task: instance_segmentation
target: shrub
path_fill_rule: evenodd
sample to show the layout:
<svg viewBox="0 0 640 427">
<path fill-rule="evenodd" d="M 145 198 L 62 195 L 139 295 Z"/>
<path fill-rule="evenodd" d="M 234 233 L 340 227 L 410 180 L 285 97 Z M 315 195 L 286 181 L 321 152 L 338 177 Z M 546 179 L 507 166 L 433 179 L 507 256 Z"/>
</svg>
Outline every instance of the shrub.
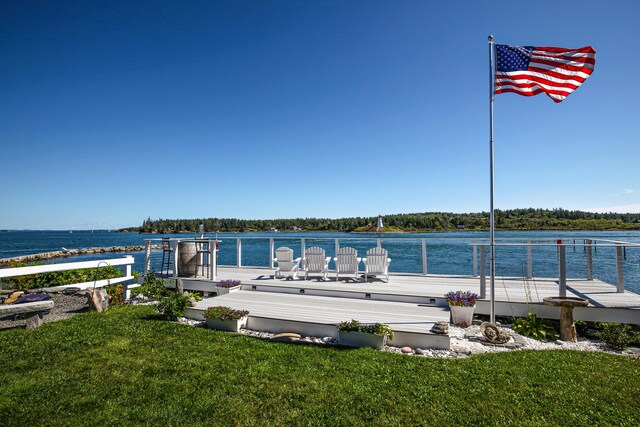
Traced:
<svg viewBox="0 0 640 427">
<path fill-rule="evenodd" d="M 112 285 L 104 287 L 107 292 L 109 299 L 109 305 L 120 305 L 124 304 L 124 286 L 120 284 Z"/>
<path fill-rule="evenodd" d="M 537 317 L 533 312 L 529 312 L 526 318 L 515 318 L 513 326 L 514 331 L 524 336 L 530 337 L 539 340 L 555 340 L 556 336 L 556 332 L 553 327 Z"/>
<path fill-rule="evenodd" d="M 631 327 L 628 325 L 617 323 L 600 323 L 603 329 L 596 334 L 609 348 L 617 350 L 624 350 L 633 341 L 634 337 L 631 331 Z"/>
<path fill-rule="evenodd" d="M 80 269 L 36 274 L 12 277 L 0 280 L 2 287 L 12 288 L 22 292 L 31 289 L 50 287 L 94 281 L 113 278 L 122 277 L 122 271 L 116 267 L 112 266 L 105 266 L 105 267 L 85 269 Z M 44 262 L 36 262 L 26 263 L 22 262 L 20 263 L 10 263 L 7 267 L 22 267 L 40 265 L 44 265 Z"/>
<path fill-rule="evenodd" d="M 189 296 L 179 292 L 170 292 L 159 298 L 158 302 L 157 310 L 165 320 L 175 321 L 179 317 L 183 315 L 184 311 L 189 306 Z"/>
<path fill-rule="evenodd" d="M 245 310 L 239 310 L 233 309 L 229 307 L 223 306 L 213 306 L 215 307 L 210 307 L 206 310 L 204 315 L 206 319 L 232 320 L 237 320 L 249 314 L 249 312 Z"/>
<path fill-rule="evenodd" d="M 378 335 L 388 335 L 389 339 L 393 339 L 393 332 L 388 324 L 378 323 L 367 324 L 363 324 L 357 320 L 353 319 L 350 321 L 346 321 L 342 322 L 337 325 L 337 329 L 343 331 L 354 331 Z"/>
<path fill-rule="evenodd" d="M 143 284 L 139 287 L 132 290 L 135 295 L 141 294 L 148 298 L 152 300 L 159 300 L 163 297 L 168 295 L 169 291 L 166 286 L 165 281 L 161 278 L 156 276 L 152 270 L 144 276 Z"/>
</svg>

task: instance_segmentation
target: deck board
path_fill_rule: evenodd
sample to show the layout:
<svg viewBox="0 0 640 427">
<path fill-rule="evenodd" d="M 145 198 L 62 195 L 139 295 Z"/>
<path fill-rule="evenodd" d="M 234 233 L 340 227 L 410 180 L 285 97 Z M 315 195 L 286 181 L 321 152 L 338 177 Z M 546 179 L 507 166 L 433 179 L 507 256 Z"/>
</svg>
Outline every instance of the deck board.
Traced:
<svg viewBox="0 0 640 427">
<path fill-rule="evenodd" d="M 253 284 L 274 286 L 295 289 L 300 288 L 329 290 L 337 292 L 347 292 L 351 291 L 390 295 L 401 295 L 431 298 L 443 298 L 444 294 L 452 290 L 468 290 L 480 293 L 480 281 L 478 277 L 466 276 L 391 274 L 388 283 L 377 280 L 370 283 L 357 282 L 342 280 L 336 282 L 331 274 L 326 282 L 317 278 L 290 280 L 273 278 L 273 270 L 267 268 L 233 267 L 218 267 L 218 280 L 230 279 L 241 280 L 243 284 Z M 640 309 L 640 295 L 629 291 L 618 293 L 615 286 L 599 280 L 567 279 L 567 296 L 586 298 L 593 307 Z M 516 303 L 541 303 L 545 297 L 558 296 L 559 290 L 557 279 L 551 278 L 535 278 L 531 279 L 499 277 L 495 280 L 496 294 L 496 301 Z M 487 279 L 487 289 L 489 284 Z"/>
</svg>

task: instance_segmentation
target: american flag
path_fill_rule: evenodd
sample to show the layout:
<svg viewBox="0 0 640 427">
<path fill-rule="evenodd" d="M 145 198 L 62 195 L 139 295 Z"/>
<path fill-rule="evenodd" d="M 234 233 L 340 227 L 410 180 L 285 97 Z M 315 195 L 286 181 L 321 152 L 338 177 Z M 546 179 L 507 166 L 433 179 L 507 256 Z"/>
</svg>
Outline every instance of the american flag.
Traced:
<svg viewBox="0 0 640 427">
<path fill-rule="evenodd" d="M 593 71 L 595 66 L 595 50 L 590 46 L 574 49 L 550 47 L 514 46 L 496 44 L 496 67 L 495 94 L 510 92 L 525 96 L 533 96 L 543 92 L 557 103 L 563 100 L 583 83 Z"/>
</svg>

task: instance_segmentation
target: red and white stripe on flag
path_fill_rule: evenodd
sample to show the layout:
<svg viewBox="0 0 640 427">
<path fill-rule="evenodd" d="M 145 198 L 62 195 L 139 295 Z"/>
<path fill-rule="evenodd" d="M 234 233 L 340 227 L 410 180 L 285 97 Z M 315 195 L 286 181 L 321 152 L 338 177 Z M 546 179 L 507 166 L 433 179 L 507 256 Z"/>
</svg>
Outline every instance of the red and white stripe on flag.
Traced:
<svg viewBox="0 0 640 427">
<path fill-rule="evenodd" d="M 496 62 L 495 93 L 498 94 L 510 92 L 525 96 L 533 96 L 544 92 L 557 103 L 562 101 L 585 81 L 593 71 L 595 66 L 595 49 L 591 46 L 575 49 L 569 49 L 554 47 L 536 47 L 496 45 Z"/>
</svg>

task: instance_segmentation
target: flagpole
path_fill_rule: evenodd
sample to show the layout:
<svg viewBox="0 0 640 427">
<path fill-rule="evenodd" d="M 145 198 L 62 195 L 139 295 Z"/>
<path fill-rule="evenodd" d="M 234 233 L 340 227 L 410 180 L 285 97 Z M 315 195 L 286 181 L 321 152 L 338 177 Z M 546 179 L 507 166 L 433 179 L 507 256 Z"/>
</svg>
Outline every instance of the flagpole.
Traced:
<svg viewBox="0 0 640 427">
<path fill-rule="evenodd" d="M 490 110 L 490 323 L 495 324 L 495 223 L 494 200 L 494 131 L 493 127 L 494 111 L 494 99 L 495 95 L 494 80 L 495 76 L 493 62 L 494 49 L 493 36 L 489 34 L 488 38 L 489 44 L 489 62 Z"/>
</svg>

